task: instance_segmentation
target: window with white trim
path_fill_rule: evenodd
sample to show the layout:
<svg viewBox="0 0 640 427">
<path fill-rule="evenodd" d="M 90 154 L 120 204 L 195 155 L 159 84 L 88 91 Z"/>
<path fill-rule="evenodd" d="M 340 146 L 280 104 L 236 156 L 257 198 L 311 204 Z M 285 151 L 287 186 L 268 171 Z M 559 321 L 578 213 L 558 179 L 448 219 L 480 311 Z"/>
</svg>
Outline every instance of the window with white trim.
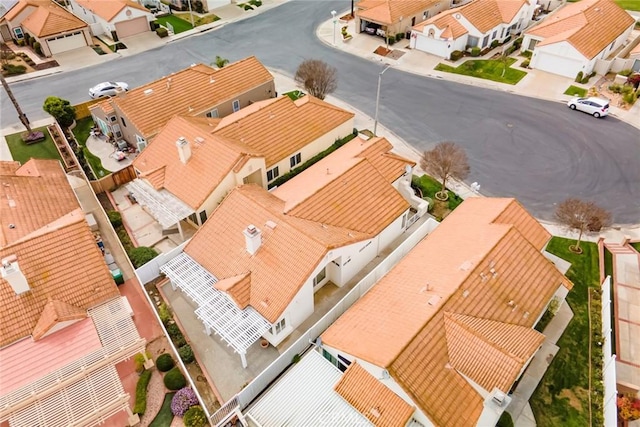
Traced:
<svg viewBox="0 0 640 427">
<path fill-rule="evenodd" d="M 199 213 L 200 219 L 200 224 L 202 225 L 206 222 L 207 218 L 207 215 L 206 210 L 204 210 Z"/>
<path fill-rule="evenodd" d="M 218 118 L 219 116 L 218 109 L 214 109 L 206 113 L 206 117 L 213 118 Z"/>
<path fill-rule="evenodd" d="M 284 331 L 286 324 L 285 318 L 284 318 L 274 325 L 274 330 L 275 330 L 274 334 L 276 334 L 276 335 Z"/>
<path fill-rule="evenodd" d="M 233 112 L 236 112 L 240 110 L 240 101 L 238 100 L 234 100 L 233 103 Z"/>
<path fill-rule="evenodd" d="M 316 286 L 324 280 L 325 280 L 326 276 L 326 267 L 325 267 L 314 277 L 313 282 L 313 284 L 314 288 Z"/>
<path fill-rule="evenodd" d="M 279 167 L 277 166 L 267 171 L 267 180 L 270 181 L 271 181 L 279 176 Z"/>
<path fill-rule="evenodd" d="M 301 154 L 299 153 L 290 158 L 290 167 L 292 168 L 301 163 Z"/>
</svg>

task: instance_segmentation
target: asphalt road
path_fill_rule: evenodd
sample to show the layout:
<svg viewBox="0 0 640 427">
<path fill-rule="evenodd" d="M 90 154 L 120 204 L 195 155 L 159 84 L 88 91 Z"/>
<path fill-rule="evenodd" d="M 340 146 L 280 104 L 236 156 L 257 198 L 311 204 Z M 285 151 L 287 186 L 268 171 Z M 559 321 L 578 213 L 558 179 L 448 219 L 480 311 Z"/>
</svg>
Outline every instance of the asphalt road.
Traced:
<svg viewBox="0 0 640 427">
<path fill-rule="evenodd" d="M 617 224 L 640 224 L 640 130 L 612 117 L 599 120 L 587 115 L 572 111 L 559 102 L 550 102 L 411 74 L 389 69 L 383 76 L 379 121 L 419 150 L 426 150 L 442 140 L 453 140 L 465 148 L 470 159 L 471 173 L 466 182 L 480 182 L 482 194 L 493 196 L 515 196 L 539 219 L 552 219 L 554 206 L 569 196 L 594 200 L 611 211 Z M 135 87 L 198 62 L 210 63 L 217 54 L 232 61 L 254 54 L 268 67 L 293 75 L 298 64 L 305 58 L 321 58 L 338 69 L 339 87 L 335 95 L 369 115 L 374 116 L 377 81 L 382 65 L 332 49 L 316 39 L 315 28 L 330 16 L 330 11 L 350 7 L 343 1 L 294 1 L 247 19 L 140 54 L 111 61 L 99 66 L 12 84 L 12 90 L 31 120 L 46 117 L 41 107 L 46 96 L 53 95 L 78 103 L 88 99 L 87 90 L 97 82 L 112 79 L 123 80 Z M 1 126 L 18 122 L 14 111 L 3 91 Z"/>
</svg>

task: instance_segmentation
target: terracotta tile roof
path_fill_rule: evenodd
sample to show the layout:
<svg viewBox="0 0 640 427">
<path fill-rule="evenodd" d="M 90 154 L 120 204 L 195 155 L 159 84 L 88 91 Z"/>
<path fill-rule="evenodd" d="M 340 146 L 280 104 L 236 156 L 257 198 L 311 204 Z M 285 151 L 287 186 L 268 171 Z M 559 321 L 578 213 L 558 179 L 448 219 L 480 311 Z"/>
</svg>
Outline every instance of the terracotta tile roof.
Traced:
<svg viewBox="0 0 640 427">
<path fill-rule="evenodd" d="M 537 46 L 543 46 L 566 41 L 588 59 L 592 59 L 634 24 L 635 20 L 612 0 L 581 0 L 583 1 L 568 4 L 549 16 L 541 23 L 525 33 L 544 38 Z"/>
<path fill-rule="evenodd" d="M 32 159 L 17 169 L 15 162 L 0 162 L 0 219 L 0 247 L 16 241 L 78 208 L 79 202 L 70 186 L 59 162 L 54 160 L 42 160 Z"/>
<path fill-rule="evenodd" d="M 416 162 L 402 157 L 392 152 L 393 146 L 389 141 L 382 137 L 370 139 L 367 143 L 363 144 L 366 148 L 358 157 L 366 158 L 385 178 L 389 182 L 393 182 L 399 178 L 406 172 L 406 165 L 415 166 Z"/>
<path fill-rule="evenodd" d="M 37 8 L 26 18 L 22 21 L 21 25 L 31 33 L 38 37 L 45 37 L 65 32 L 86 28 L 87 24 L 83 21 L 53 1 L 39 0 L 21 0 L 7 15 L 13 14 L 14 11 L 18 12 L 23 10 L 28 6 L 33 6 Z M 9 19 L 13 19 L 14 16 L 10 18 L 6 16 Z"/>
<path fill-rule="evenodd" d="M 440 0 L 391 0 L 379 1 L 365 0 L 357 3 L 356 15 L 363 19 L 386 25 L 391 25 L 399 22 L 400 17 L 408 18 L 425 11 L 438 2 Z"/>
<path fill-rule="evenodd" d="M 251 274 L 250 305 L 271 323 L 276 321 L 325 255 L 330 249 L 365 239 L 366 235 L 342 228 L 324 225 L 284 215 L 284 202 L 257 185 L 242 185 L 231 191 L 183 250 L 208 271 L 220 280 Z M 250 223 L 262 231 L 262 243 L 256 255 L 250 255 L 247 251 L 243 232 Z"/>
<path fill-rule="evenodd" d="M 140 176 L 146 179 L 157 189 L 166 189 L 195 210 L 200 208 L 204 202 L 243 158 L 260 156 L 259 152 L 245 144 L 222 137 L 211 134 L 210 122 L 216 123 L 215 119 L 176 116 L 172 118 L 149 146 L 134 160 L 133 165 L 140 172 Z M 181 162 L 176 142 L 180 137 L 184 137 L 189 143 L 191 150 L 191 157 L 186 164 Z"/>
<path fill-rule="evenodd" d="M 220 120 L 212 134 L 241 142 L 264 155 L 267 168 L 287 157 L 293 155 L 312 142 L 344 123 L 353 119 L 354 113 L 339 108 L 311 96 L 307 95 L 294 102 L 289 97 L 283 96 L 277 99 L 259 102 L 252 105 Z"/>
<path fill-rule="evenodd" d="M 436 425 L 475 425 L 483 407 L 483 400 L 466 380 L 451 365 L 443 313 L 448 312 L 530 328 L 560 285 L 571 288 L 571 283 L 553 266 L 527 238 L 537 241 L 542 232 L 533 230 L 522 232 L 532 226 L 543 228 L 524 219 L 522 215 L 510 214 L 516 224 L 503 224 L 498 222 L 507 210 L 523 208 L 513 199 L 474 198 L 467 200 L 460 206 L 322 335 L 322 343 L 386 369 Z M 498 385 L 503 379 L 490 377 L 485 383 Z M 502 346 L 514 351 L 508 340 Z M 481 363 L 496 363 L 492 360 Z"/>
<path fill-rule="evenodd" d="M 72 360 L 76 360 L 102 347 L 102 345 L 92 319 L 84 319 L 40 340 L 36 341 L 27 338 L 6 347 L 0 349 L 0 377 L 2 381 L 2 387 L 0 387 L 0 395 L 6 395 L 66 365 Z"/>
<path fill-rule="evenodd" d="M 94 14 L 108 21 L 110 21 L 118 15 L 121 11 L 127 7 L 129 7 L 149 13 L 148 9 L 145 8 L 139 4 L 129 0 L 111 0 L 107 1 L 103 0 L 77 0 L 77 3 Z"/>
<path fill-rule="evenodd" d="M 523 366 L 537 350 L 544 340 L 544 335 L 529 327 L 514 324 L 510 324 L 453 313 L 444 312 L 444 324 L 449 362 L 454 369 L 470 378 L 489 392 L 495 387 L 506 392 L 510 389 L 520 373 Z"/>
<path fill-rule="evenodd" d="M 334 387 L 335 391 L 377 427 L 388 427 L 405 426 L 414 412 L 414 408 L 378 380 L 356 362 L 353 362 L 347 369 Z"/>
<path fill-rule="evenodd" d="M 215 283 L 215 288 L 225 292 L 231 296 L 238 307 L 242 309 L 246 308 L 250 304 L 251 277 L 249 273 L 245 273 L 237 276 L 226 278 Z"/>
<path fill-rule="evenodd" d="M 206 114 L 207 110 L 261 85 L 274 81 L 269 71 L 253 56 L 228 65 L 221 69 L 215 69 L 203 64 L 192 66 L 163 78 L 131 90 L 122 96 L 108 99 L 94 105 L 89 109 L 100 108 L 106 113 L 114 109 L 109 103 L 115 104 L 142 134 L 145 139 L 152 139 L 174 115 L 179 114 L 194 116 Z"/>
<path fill-rule="evenodd" d="M 425 26 L 430 25 L 434 25 L 439 29 L 444 30 L 440 37 L 444 39 L 456 39 L 469 32 L 453 15 L 453 13 L 459 10 L 457 9 L 444 11 L 425 21 L 414 26 L 413 29 L 420 32 L 423 32 Z"/>
<path fill-rule="evenodd" d="M 72 305 L 65 302 L 49 298 L 35 327 L 32 333 L 32 337 L 35 341 L 43 337 L 50 329 L 60 322 L 64 322 L 83 319 L 87 317 L 87 312 L 83 309 Z"/>
</svg>

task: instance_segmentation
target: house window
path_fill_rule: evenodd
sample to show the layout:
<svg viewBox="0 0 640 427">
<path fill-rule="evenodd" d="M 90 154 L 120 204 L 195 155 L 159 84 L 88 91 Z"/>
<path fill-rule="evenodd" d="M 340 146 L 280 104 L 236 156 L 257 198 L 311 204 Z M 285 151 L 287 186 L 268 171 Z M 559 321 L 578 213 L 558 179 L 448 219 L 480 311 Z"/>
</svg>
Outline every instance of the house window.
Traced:
<svg viewBox="0 0 640 427">
<path fill-rule="evenodd" d="M 335 366 L 337 366 L 338 361 L 337 360 L 333 355 L 324 349 L 323 350 L 323 357 L 329 361 Z"/>
<path fill-rule="evenodd" d="M 219 117 L 218 110 L 216 109 L 214 109 L 212 110 L 206 114 L 207 117 L 212 118 L 217 118 Z"/>
<path fill-rule="evenodd" d="M 501 30 L 500 36 L 501 40 L 504 36 L 505 29 L 504 26 Z"/>
<path fill-rule="evenodd" d="M 346 371 L 346 370 L 351 363 L 351 361 L 340 355 L 338 355 L 338 362 L 337 366 L 342 372 Z"/>
<path fill-rule="evenodd" d="M 279 176 L 279 169 L 277 166 L 272 169 L 267 171 L 267 180 L 270 181 L 271 181 Z"/>
<path fill-rule="evenodd" d="M 24 34 L 21 28 L 19 27 L 17 27 L 13 29 L 14 35 L 15 35 L 17 39 L 22 39 L 24 36 Z"/>
<path fill-rule="evenodd" d="M 538 40 L 531 39 L 528 46 L 528 50 L 533 51 L 535 47 L 538 42 Z"/>
<path fill-rule="evenodd" d="M 207 215 L 206 210 L 204 210 L 199 213 L 200 219 L 200 223 L 201 225 L 205 223 L 207 219 Z"/>
<path fill-rule="evenodd" d="M 233 112 L 236 112 L 240 110 L 240 101 L 238 100 L 234 100 L 233 103 Z"/>
<path fill-rule="evenodd" d="M 426 20 L 428 17 L 428 11 L 424 11 L 426 12 L 423 12 L 423 20 Z"/>
<path fill-rule="evenodd" d="M 301 161 L 301 154 L 299 153 L 290 158 L 290 167 L 292 168 L 299 164 Z"/>
<path fill-rule="evenodd" d="M 115 137 L 121 139 L 123 135 L 120 127 L 118 124 L 114 124 L 112 128 Z"/>
<path fill-rule="evenodd" d="M 609 47 L 609 50 L 612 50 L 613 49 L 615 44 L 615 40 L 614 40 Z"/>
<path fill-rule="evenodd" d="M 497 35 L 497 30 L 495 30 L 492 35 L 492 39 L 496 39 Z"/>
<path fill-rule="evenodd" d="M 489 37 L 491 36 L 488 35 L 484 37 L 482 45 L 483 48 L 487 46 L 489 41 Z"/>
<path fill-rule="evenodd" d="M 314 277 L 313 281 L 313 285 L 314 287 L 316 286 L 323 281 L 326 277 L 326 267 L 325 267 Z"/>
<path fill-rule="evenodd" d="M 467 45 L 470 47 L 476 47 L 478 44 L 479 40 L 478 38 L 473 36 L 469 36 L 468 38 Z"/>
<path fill-rule="evenodd" d="M 281 321 L 275 324 L 275 333 L 276 335 L 280 333 L 284 330 L 286 326 L 286 322 L 284 318 Z"/>
<path fill-rule="evenodd" d="M 188 219 L 192 222 L 197 225 L 197 217 L 196 213 L 193 213 L 189 215 Z"/>
<path fill-rule="evenodd" d="M 125 127 L 127 126 L 125 121 L 124 117 L 121 117 L 121 121 L 124 127 Z"/>
</svg>

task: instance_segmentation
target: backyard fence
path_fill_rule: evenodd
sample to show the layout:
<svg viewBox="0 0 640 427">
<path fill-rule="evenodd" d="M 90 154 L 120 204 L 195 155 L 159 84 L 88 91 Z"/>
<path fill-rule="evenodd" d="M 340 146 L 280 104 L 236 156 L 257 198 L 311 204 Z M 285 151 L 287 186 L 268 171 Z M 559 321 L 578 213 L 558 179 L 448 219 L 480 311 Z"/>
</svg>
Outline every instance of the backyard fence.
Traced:
<svg viewBox="0 0 640 427">
<path fill-rule="evenodd" d="M 91 115 L 90 111 L 90 107 L 96 103 L 102 101 L 99 99 L 94 99 L 96 100 L 92 100 L 79 104 L 72 106 L 75 110 L 76 116 L 76 120 L 79 120 L 90 116 Z"/>
<path fill-rule="evenodd" d="M 611 298 L 611 277 L 607 276 L 602 284 L 602 332 L 603 340 L 602 344 L 603 352 L 603 376 L 604 394 L 603 398 L 604 410 L 604 425 L 609 426 L 613 426 L 617 425 L 617 407 L 616 403 L 617 389 L 615 354 L 612 354 L 612 316 L 611 309 L 612 305 Z"/>
<path fill-rule="evenodd" d="M 146 284 L 160 276 L 160 267 L 183 252 L 183 250 L 188 242 L 187 240 L 180 245 L 168 252 L 159 254 L 159 255 L 143 265 L 136 270 L 136 275 L 142 284 Z"/>
<path fill-rule="evenodd" d="M 230 415 L 245 409 L 250 403 L 291 365 L 294 356 L 304 353 L 315 340 L 350 307 L 368 291 L 385 275 L 410 251 L 428 234 L 436 228 L 439 223 L 433 219 L 429 218 L 367 275 L 358 282 L 353 289 L 328 312 L 253 380 L 229 401 L 224 404 L 218 411 L 211 416 L 210 420 L 212 425 L 222 425 Z"/>
<path fill-rule="evenodd" d="M 97 194 L 112 190 L 132 181 L 137 177 L 134 169 L 132 165 L 130 165 L 122 169 L 99 179 L 90 181 L 93 190 Z"/>
</svg>

